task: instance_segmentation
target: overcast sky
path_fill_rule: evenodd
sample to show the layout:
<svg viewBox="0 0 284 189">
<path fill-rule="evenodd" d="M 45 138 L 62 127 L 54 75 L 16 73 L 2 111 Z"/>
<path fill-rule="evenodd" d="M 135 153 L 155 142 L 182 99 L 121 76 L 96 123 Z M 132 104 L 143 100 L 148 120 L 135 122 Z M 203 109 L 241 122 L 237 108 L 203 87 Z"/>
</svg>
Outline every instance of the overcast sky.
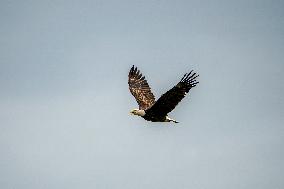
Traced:
<svg viewBox="0 0 284 189">
<path fill-rule="evenodd" d="M 190 189 L 279 189 L 284 188 L 284 73 L 284 2 L 280 0 L 198 1 L 187 0 L 173 1 L 154 0 L 150 1 L 121 0 L 59 1 L 19 1 L 1 0 L 0 6 L 0 189 L 60 189 L 64 188 L 105 189 L 119 188 L 124 189 Z M 200 74 L 199 83 L 169 116 L 181 122 L 177 124 L 148 122 L 136 116 L 129 115 L 130 110 L 137 107 L 136 101 L 129 92 L 127 82 L 127 73 L 134 63 L 146 77 L 157 98 L 176 84 L 181 78 L 183 74 L 193 69 Z"/>
</svg>

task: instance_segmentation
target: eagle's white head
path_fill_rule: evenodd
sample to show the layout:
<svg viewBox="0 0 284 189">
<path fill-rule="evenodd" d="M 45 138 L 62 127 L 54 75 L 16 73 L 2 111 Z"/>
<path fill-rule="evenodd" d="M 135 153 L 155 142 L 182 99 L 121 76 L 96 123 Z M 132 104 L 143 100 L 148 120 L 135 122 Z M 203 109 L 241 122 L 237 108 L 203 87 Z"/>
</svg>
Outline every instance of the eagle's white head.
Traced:
<svg viewBox="0 0 284 189">
<path fill-rule="evenodd" d="M 130 111 L 131 114 L 140 116 L 144 116 L 145 115 L 145 111 L 143 110 L 138 109 L 134 109 Z"/>
</svg>

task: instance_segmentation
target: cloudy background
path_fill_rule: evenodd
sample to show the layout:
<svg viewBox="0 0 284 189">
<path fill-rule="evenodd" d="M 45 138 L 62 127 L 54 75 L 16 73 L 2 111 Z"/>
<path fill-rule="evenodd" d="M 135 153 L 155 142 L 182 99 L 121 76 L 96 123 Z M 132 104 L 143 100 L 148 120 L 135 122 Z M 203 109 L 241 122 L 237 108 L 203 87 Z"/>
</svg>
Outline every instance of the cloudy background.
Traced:
<svg viewBox="0 0 284 189">
<path fill-rule="evenodd" d="M 0 6 L 0 189 L 59 189 L 63 188 L 106 189 L 114 188 L 131 189 L 135 188 L 168 189 L 176 188 L 183 189 L 252 189 L 277 189 L 284 188 L 284 125 L 284 4 L 282 0 L 200 1 L 165 1 L 161 0 L 145 1 L 92 1 L 19 1 L 1 0 Z M 141 118 L 129 115 L 130 109 L 137 107 L 135 100 L 129 93 L 127 83 L 127 73 L 134 63 L 146 76 L 157 98 L 177 83 L 183 74 L 192 69 L 200 74 L 200 83 L 170 115 L 181 123 L 175 124 L 146 122 Z"/>
</svg>

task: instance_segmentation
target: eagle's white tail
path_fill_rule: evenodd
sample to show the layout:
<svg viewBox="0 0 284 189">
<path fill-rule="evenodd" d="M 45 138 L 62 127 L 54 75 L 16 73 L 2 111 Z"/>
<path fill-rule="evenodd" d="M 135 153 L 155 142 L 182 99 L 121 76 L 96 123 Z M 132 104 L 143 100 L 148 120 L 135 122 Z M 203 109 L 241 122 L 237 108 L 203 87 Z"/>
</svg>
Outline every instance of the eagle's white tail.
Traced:
<svg viewBox="0 0 284 189">
<path fill-rule="evenodd" d="M 167 122 L 170 122 L 179 123 L 179 122 L 175 120 L 170 118 L 167 116 L 166 119 Z"/>
</svg>

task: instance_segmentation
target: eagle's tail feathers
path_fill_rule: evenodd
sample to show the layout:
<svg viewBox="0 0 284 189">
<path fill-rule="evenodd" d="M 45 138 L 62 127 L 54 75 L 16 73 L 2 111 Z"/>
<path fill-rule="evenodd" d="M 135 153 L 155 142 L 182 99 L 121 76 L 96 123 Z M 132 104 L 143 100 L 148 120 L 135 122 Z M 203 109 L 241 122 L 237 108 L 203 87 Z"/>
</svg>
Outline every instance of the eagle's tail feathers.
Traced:
<svg viewBox="0 0 284 189">
<path fill-rule="evenodd" d="M 179 122 L 175 120 L 170 118 L 167 116 L 166 118 L 166 122 L 170 122 L 179 123 Z"/>
</svg>

